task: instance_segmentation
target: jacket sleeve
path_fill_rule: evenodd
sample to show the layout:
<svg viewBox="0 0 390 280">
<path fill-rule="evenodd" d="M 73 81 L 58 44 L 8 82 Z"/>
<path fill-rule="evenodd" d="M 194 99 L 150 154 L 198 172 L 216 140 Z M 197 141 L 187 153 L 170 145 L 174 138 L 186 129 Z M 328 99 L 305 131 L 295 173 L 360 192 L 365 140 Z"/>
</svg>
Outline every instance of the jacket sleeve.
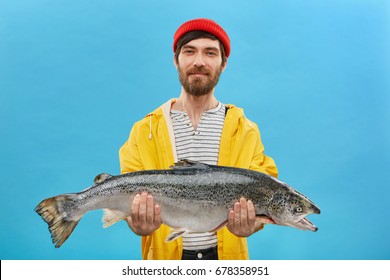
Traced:
<svg viewBox="0 0 390 280">
<path fill-rule="evenodd" d="M 119 150 L 120 169 L 122 174 L 125 173 L 142 170 L 144 169 L 139 152 L 137 140 L 136 136 L 138 132 L 136 131 L 139 129 L 137 123 L 136 123 L 131 130 L 130 135 L 128 139 Z"/>
<path fill-rule="evenodd" d="M 274 161 L 271 157 L 265 155 L 264 151 L 264 147 L 261 139 L 260 132 L 257 125 L 253 123 L 252 124 L 253 128 L 256 135 L 255 145 L 253 153 L 252 161 L 251 161 L 249 169 L 255 170 L 260 172 L 265 173 L 274 177 L 278 177 L 278 170 Z"/>
</svg>

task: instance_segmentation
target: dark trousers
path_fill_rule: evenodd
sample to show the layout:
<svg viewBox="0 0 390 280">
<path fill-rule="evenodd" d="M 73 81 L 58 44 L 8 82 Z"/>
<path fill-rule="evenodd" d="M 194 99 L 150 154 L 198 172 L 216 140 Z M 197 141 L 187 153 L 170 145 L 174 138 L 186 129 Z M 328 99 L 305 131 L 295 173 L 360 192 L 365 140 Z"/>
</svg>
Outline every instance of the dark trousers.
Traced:
<svg viewBox="0 0 390 280">
<path fill-rule="evenodd" d="M 214 248 L 211 248 L 203 250 L 183 250 L 182 259 L 183 260 L 218 260 L 218 254 L 217 247 L 212 247 Z"/>
</svg>

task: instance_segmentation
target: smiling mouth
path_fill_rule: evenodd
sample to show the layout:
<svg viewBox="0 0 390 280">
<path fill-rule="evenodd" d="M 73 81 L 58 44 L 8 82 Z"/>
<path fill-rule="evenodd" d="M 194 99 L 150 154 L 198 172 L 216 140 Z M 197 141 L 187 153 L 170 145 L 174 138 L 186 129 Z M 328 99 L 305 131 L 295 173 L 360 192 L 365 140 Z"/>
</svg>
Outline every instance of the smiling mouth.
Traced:
<svg viewBox="0 0 390 280">
<path fill-rule="evenodd" d="M 189 73 L 189 75 L 198 76 L 206 76 L 209 74 L 205 73 Z"/>
</svg>

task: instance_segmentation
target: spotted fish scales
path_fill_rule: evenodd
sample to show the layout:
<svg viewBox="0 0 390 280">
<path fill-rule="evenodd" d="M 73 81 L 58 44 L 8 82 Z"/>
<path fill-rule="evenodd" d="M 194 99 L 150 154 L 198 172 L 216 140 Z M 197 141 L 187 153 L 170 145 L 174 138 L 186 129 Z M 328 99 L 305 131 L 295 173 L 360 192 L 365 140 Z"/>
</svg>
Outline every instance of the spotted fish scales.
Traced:
<svg viewBox="0 0 390 280">
<path fill-rule="evenodd" d="M 252 201 L 256 210 L 256 215 L 270 217 L 276 224 L 314 231 L 318 229 L 305 217 L 310 214 L 319 214 L 320 210 L 311 200 L 283 182 L 266 174 L 246 169 L 211 165 L 185 160 L 181 160 L 170 169 L 162 170 L 148 170 L 128 173 L 116 176 L 101 174 L 95 178 L 95 185 L 78 193 L 64 194 L 46 199 L 37 205 L 35 210 L 48 225 L 54 245 L 59 248 L 68 238 L 84 214 L 91 210 L 104 209 L 105 213 L 103 219 L 105 228 L 129 216 L 131 211 L 131 203 L 135 195 L 142 192 L 146 192 L 152 195 L 156 203 L 160 205 L 162 222 L 174 230 L 165 240 L 170 241 L 179 237 L 186 232 L 209 232 L 220 228 L 226 223 L 228 210 L 242 197 Z"/>
</svg>

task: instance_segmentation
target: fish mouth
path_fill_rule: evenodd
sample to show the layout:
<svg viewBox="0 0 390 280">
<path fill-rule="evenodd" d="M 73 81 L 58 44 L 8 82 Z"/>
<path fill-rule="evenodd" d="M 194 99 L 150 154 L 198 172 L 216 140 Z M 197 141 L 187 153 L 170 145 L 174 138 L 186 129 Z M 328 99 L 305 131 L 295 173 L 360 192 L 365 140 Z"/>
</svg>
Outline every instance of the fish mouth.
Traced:
<svg viewBox="0 0 390 280">
<path fill-rule="evenodd" d="M 316 226 L 310 221 L 306 218 L 302 218 L 304 219 L 299 220 L 294 226 L 300 229 L 305 230 L 310 230 L 314 232 L 316 232 L 318 229 L 318 227 Z"/>
</svg>

